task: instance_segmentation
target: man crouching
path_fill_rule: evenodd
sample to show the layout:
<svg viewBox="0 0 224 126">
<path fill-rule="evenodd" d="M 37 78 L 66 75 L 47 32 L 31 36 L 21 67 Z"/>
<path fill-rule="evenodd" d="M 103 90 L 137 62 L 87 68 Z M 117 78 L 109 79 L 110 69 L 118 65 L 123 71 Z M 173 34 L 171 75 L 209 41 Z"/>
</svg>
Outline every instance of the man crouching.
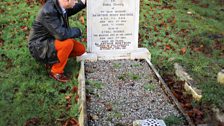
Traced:
<svg viewBox="0 0 224 126">
<path fill-rule="evenodd" d="M 49 76 L 54 79 L 58 81 L 66 83 L 70 79 L 64 75 L 64 69 L 67 63 L 69 57 L 79 56 L 85 53 L 85 49 L 84 45 L 74 39 L 81 36 L 81 30 L 78 28 L 70 28 L 69 23 L 68 17 L 73 15 L 80 11 L 86 7 L 85 0 L 78 2 L 78 0 L 48 0 L 43 6 L 39 12 L 32 26 L 29 37 L 29 43 L 28 45 L 31 55 L 38 61 L 45 64 L 46 67 L 50 68 Z"/>
</svg>

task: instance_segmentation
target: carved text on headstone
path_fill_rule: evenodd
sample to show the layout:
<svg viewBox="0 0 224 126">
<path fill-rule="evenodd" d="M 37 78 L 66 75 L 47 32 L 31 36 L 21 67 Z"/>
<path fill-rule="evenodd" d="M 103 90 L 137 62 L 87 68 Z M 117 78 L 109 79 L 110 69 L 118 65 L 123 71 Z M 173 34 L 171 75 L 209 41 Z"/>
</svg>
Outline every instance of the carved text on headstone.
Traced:
<svg viewBox="0 0 224 126">
<path fill-rule="evenodd" d="M 92 42 L 91 46 L 90 51 L 97 51 L 116 50 L 120 51 L 125 50 L 125 51 L 130 50 L 137 48 L 138 28 L 138 12 L 136 15 L 136 7 L 138 4 L 136 5 L 136 0 L 96 0 L 94 1 L 88 1 L 90 6 L 88 12 L 88 28 L 88 40 Z"/>
</svg>

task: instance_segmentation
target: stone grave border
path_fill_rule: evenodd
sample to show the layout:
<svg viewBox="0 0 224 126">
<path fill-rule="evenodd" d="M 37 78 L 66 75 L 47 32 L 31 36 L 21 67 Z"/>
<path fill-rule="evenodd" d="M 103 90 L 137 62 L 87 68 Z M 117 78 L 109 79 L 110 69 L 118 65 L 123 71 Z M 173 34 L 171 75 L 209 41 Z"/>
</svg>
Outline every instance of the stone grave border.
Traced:
<svg viewBox="0 0 224 126">
<path fill-rule="evenodd" d="M 85 68 L 84 64 L 87 59 L 90 61 L 97 61 L 97 59 L 94 55 L 94 57 L 89 56 L 90 59 L 86 58 L 84 58 L 84 60 L 81 60 L 81 65 L 78 78 L 78 89 L 79 98 L 78 102 L 80 106 L 79 105 L 79 110 L 80 112 L 78 121 L 80 126 L 88 126 L 87 120 L 88 120 L 87 116 L 86 103 L 86 99 L 85 76 Z M 171 91 L 156 69 L 152 63 L 151 62 L 151 55 L 145 56 L 147 55 L 138 57 L 140 55 L 135 55 L 134 57 L 124 58 L 127 59 L 142 59 L 146 60 L 148 64 L 153 71 L 157 78 L 163 89 L 163 90 L 173 103 L 179 110 L 183 115 L 190 126 L 195 126 L 191 119 L 190 118 L 185 112 L 181 105 L 180 105 L 178 101 L 173 95 Z"/>
</svg>

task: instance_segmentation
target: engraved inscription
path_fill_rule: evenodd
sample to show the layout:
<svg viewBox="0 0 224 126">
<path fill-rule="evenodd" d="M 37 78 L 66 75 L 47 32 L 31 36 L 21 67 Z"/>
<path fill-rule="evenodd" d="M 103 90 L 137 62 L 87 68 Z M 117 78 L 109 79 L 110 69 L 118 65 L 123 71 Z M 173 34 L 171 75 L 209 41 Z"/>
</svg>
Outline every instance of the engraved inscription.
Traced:
<svg viewBox="0 0 224 126">
<path fill-rule="evenodd" d="M 99 7 L 95 7 L 90 14 L 91 18 L 90 17 L 92 24 L 91 41 L 95 44 L 91 45 L 98 50 L 125 50 L 131 48 L 132 44 L 134 40 L 134 24 L 135 18 L 134 20 L 135 12 L 134 5 L 132 1 L 128 0 L 101 0 L 101 3 L 96 3 L 101 5 L 97 6 Z"/>
</svg>

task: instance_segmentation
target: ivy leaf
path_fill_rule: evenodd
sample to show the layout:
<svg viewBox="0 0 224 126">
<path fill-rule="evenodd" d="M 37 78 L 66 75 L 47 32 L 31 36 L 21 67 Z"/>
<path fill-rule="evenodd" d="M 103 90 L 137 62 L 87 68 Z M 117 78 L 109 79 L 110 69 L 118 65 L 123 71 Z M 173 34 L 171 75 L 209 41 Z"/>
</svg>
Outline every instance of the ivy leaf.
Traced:
<svg viewBox="0 0 224 126">
<path fill-rule="evenodd" d="M 79 97 L 78 93 L 75 97 L 75 103 L 78 103 Z"/>
</svg>

